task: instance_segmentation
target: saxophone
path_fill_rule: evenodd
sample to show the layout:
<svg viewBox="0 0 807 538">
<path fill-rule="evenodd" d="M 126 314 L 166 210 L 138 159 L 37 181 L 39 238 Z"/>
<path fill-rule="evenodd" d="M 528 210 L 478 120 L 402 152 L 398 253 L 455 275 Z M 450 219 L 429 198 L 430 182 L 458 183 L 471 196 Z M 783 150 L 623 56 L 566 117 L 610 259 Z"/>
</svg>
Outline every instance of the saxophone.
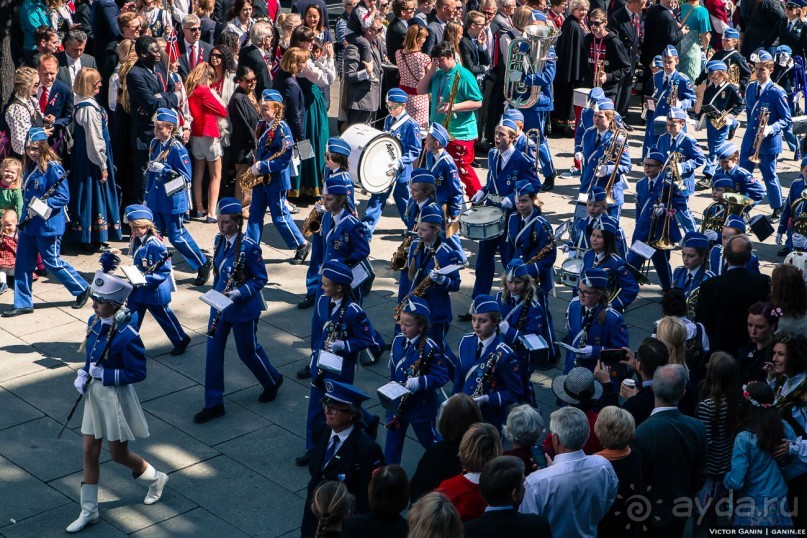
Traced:
<svg viewBox="0 0 807 538">
<path fill-rule="evenodd" d="M 580 335 L 581 337 L 578 343 L 577 349 L 581 349 L 585 347 L 589 332 L 596 316 L 592 315 L 591 319 L 582 327 Z M 574 367 L 581 366 L 580 362 L 580 358 L 579 354 L 575 354 Z"/>
<path fill-rule="evenodd" d="M 803 205 L 807 203 L 807 189 L 802 191 L 800 196 L 791 206 L 791 214 L 797 215 L 793 222 L 793 231 L 802 235 L 807 235 L 807 206 Z M 798 204 L 802 204 L 803 211 L 798 213 L 796 212 Z"/>
<path fill-rule="evenodd" d="M 239 178 L 239 184 L 243 190 L 250 190 L 261 184 L 270 185 L 272 178 L 271 174 L 259 175 L 254 174 L 250 166 Z M 279 151 L 274 154 L 267 159 L 260 162 L 269 162 L 283 155 L 287 150 L 286 144 L 284 143 Z M 272 131 L 276 131 L 279 124 L 280 118 L 278 117 L 275 121 Z M 266 146 L 268 146 L 271 141 L 267 140 Z"/>
<path fill-rule="evenodd" d="M 304 221 L 302 232 L 304 236 L 309 237 L 320 232 L 322 216 L 316 209 L 316 203 Z M 320 204 L 323 202 L 320 199 Z"/>
<path fill-rule="evenodd" d="M 222 293 L 226 293 L 232 291 L 244 278 L 242 273 L 245 263 L 245 251 L 240 251 L 233 266 L 225 287 Z M 210 326 L 207 335 L 210 338 L 214 338 L 216 331 L 218 322 L 222 314 L 222 311 L 218 311 Z M 236 242 L 240 249 L 240 240 Z"/>
<path fill-rule="evenodd" d="M 423 296 L 432 282 L 431 277 L 427 274 L 425 278 L 412 290 L 411 290 L 395 308 L 393 318 L 396 323 L 400 323 L 400 319 L 404 306 L 407 302 L 408 298 L 412 296 L 417 297 L 423 297 Z M 432 249 L 431 252 L 434 262 L 434 269 L 438 270 L 440 269 L 438 261 L 434 256 L 436 249 Z"/>
<path fill-rule="evenodd" d="M 389 269 L 395 271 L 402 271 L 406 266 L 409 249 L 413 241 L 414 237 L 413 235 L 408 235 L 397 248 L 392 257 L 389 264 Z"/>
</svg>

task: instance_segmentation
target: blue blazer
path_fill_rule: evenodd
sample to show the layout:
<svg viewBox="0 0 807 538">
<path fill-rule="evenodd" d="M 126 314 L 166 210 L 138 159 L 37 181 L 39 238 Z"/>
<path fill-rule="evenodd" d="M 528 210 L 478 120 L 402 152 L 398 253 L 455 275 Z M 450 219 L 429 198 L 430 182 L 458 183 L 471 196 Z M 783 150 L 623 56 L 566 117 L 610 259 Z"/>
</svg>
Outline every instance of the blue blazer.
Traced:
<svg viewBox="0 0 807 538">
<path fill-rule="evenodd" d="M 711 272 L 716 276 L 720 276 L 726 272 L 727 262 L 723 257 L 723 244 L 718 244 L 713 246 L 709 254 L 709 267 Z M 746 267 L 748 271 L 755 273 L 760 274 L 760 268 L 759 259 L 756 253 L 752 252 L 751 257 Z"/>
<path fill-rule="evenodd" d="M 504 293 L 500 290 L 496 296 L 496 300 L 499 304 L 499 309 L 503 320 L 508 322 L 508 331 L 499 334 L 503 340 L 515 353 L 518 359 L 522 377 L 529 377 L 529 352 L 521 341 L 521 337 L 532 334 L 542 336 L 547 343 L 551 346 L 552 338 L 550 332 L 550 325 L 547 319 L 545 311 L 539 300 L 540 291 L 535 294 L 527 305 L 521 297 L 518 301 L 511 296 L 505 301 L 503 297 Z M 516 327 L 526 307 L 527 311 L 524 326 L 521 330 Z M 521 395 L 526 399 L 528 395 Z"/>
<path fill-rule="evenodd" d="M 582 337 L 584 309 L 576 296 L 570 303 L 566 313 L 568 333 L 566 339 L 566 343 L 573 347 L 578 348 L 589 345 L 593 347 L 592 356 L 579 359 L 579 364 L 593 371 L 602 349 L 613 349 L 627 347 L 629 343 L 627 326 L 621 313 L 614 309 L 600 304 L 594 307 L 594 319 L 586 337 L 585 342 L 581 342 Z M 568 373 L 575 365 L 577 354 L 567 350 L 566 362 L 563 373 Z M 605 322 L 600 324 L 599 315 L 605 309 Z"/>
<path fill-rule="evenodd" d="M 692 291 L 696 289 L 705 281 L 715 276 L 715 274 L 707 268 L 707 264 L 703 263 L 697 270 L 694 276 L 687 287 L 686 283 L 689 271 L 681 265 L 674 270 L 673 277 L 672 287 L 682 289 L 685 293 L 686 297 L 688 298 Z"/>
<path fill-rule="evenodd" d="M 540 91 L 538 99 L 535 105 L 530 109 L 536 112 L 540 112 L 553 111 L 554 105 L 552 94 L 553 84 L 556 74 L 557 67 L 556 62 L 557 58 L 554 46 L 549 49 L 546 62 L 543 69 L 540 73 L 531 74 L 524 77 L 523 83 L 528 86 L 526 94 L 531 91 L 531 86 L 538 86 Z"/>
<path fill-rule="evenodd" d="M 133 319 L 117 329 L 105 359 L 101 363 L 104 369 L 103 376 L 103 386 L 118 386 L 140 382 L 146 378 L 146 361 L 144 345 L 136 328 L 135 320 Z M 92 315 L 88 320 L 88 332 L 86 344 L 86 357 L 83 369 L 88 372 L 90 363 L 95 362 L 101 357 L 108 340 L 108 336 L 111 326 L 96 322 L 96 316 Z"/>
<path fill-rule="evenodd" d="M 333 260 L 338 260 L 352 267 L 366 258 L 370 254 L 370 249 L 363 224 L 344 208 L 338 226 L 334 229 L 332 215 L 328 212 L 323 215 L 322 224 L 322 232 L 324 239 L 325 250 L 323 259 L 323 263 Z"/>
<path fill-rule="evenodd" d="M 677 184 L 666 179 L 662 180 L 662 176 L 657 176 L 655 184 L 651 190 L 649 177 L 645 177 L 637 182 L 636 209 L 637 219 L 633 237 L 633 241 L 639 240 L 646 243 L 660 238 L 662 231 L 664 216 L 657 216 L 655 220 L 657 224 L 651 229 L 653 223 L 654 205 L 658 203 L 666 203 L 672 189 L 670 204 L 676 211 L 688 209 L 687 199 L 678 189 Z M 673 215 L 669 220 L 669 236 L 672 242 L 679 242 L 683 238 L 676 219 Z"/>
<path fill-rule="evenodd" d="M 236 286 L 241 296 L 234 300 L 234 304 L 224 310 L 220 319 L 230 323 L 242 323 L 258 319 L 261 311 L 265 310 L 265 305 L 261 296 L 262 290 L 268 281 L 268 277 L 262 257 L 260 246 L 244 234 L 242 235 L 241 250 L 245 255 L 243 272 L 246 281 Z M 215 246 L 214 265 L 217 271 L 214 277 L 213 287 L 216 291 L 223 292 L 236 262 L 235 244 L 230 248 L 226 250 L 224 237 L 219 234 L 215 240 Z M 211 319 L 217 312 L 211 307 Z"/>
<path fill-rule="evenodd" d="M 419 218 L 420 212 L 419 205 L 414 198 L 410 197 L 407 202 L 407 205 L 404 217 L 408 230 L 414 232 Z M 432 205 L 441 210 L 432 197 L 423 203 L 423 207 Z"/>
<path fill-rule="evenodd" d="M 800 177 L 792 182 L 786 201 L 782 209 L 782 215 L 777 229 L 777 233 L 783 234 L 787 231 L 792 230 L 793 224 L 790 219 L 795 220 L 801 212 L 807 211 L 807 204 L 801 203 L 796 206 L 797 211 L 794 215 L 792 207 L 796 200 L 801 199 L 801 195 L 805 188 L 805 180 Z"/>
<path fill-rule="evenodd" d="M 587 107 L 582 110 L 575 132 L 575 152 L 582 152 L 582 144 L 583 136 L 586 131 L 594 126 L 593 116 L 595 110 L 591 107 Z M 614 119 L 619 127 L 624 127 L 624 122 L 619 113 L 614 110 Z"/>
<path fill-rule="evenodd" d="M 393 118 L 390 114 L 385 118 L 384 127 L 384 131 L 395 137 L 400 141 L 402 148 L 402 156 L 399 160 L 401 165 L 395 176 L 395 181 L 399 183 L 408 183 L 411 176 L 413 164 L 420 156 L 422 146 L 420 128 L 419 124 L 404 111 L 399 118 Z M 386 171 L 375 171 L 382 174 Z"/>
<path fill-rule="evenodd" d="M 171 262 L 169 258 L 158 270 L 146 276 L 146 285 L 134 288 L 128 299 L 129 304 L 137 303 L 147 305 L 166 305 L 170 303 L 171 297 Z M 141 244 L 139 239 L 134 239 L 133 250 L 130 254 L 133 258 L 134 264 L 141 272 L 145 273 L 146 269 L 164 258 L 169 251 L 160 238 L 150 235 L 145 238 L 145 242 Z"/>
<path fill-rule="evenodd" d="M 172 138 L 163 143 L 156 139 L 152 140 L 149 150 L 150 160 L 156 160 L 168 148 L 168 154 L 159 160 L 166 167 L 160 172 L 147 171 L 145 204 L 155 213 L 172 214 L 185 214 L 189 208 L 188 194 L 186 190 L 179 191 L 170 196 L 167 195 L 164 186 L 166 182 L 170 181 L 169 172 L 173 171 L 181 175 L 188 185 L 191 181 L 191 167 L 189 154 L 184 145 L 178 139 Z"/>
<path fill-rule="evenodd" d="M 431 171 L 435 177 L 436 202 L 441 208 L 444 204 L 448 204 L 448 217 L 458 217 L 462 210 L 463 190 L 459 177 L 457 167 L 449 153 L 442 148 L 439 157 L 435 158 L 433 154 L 429 152 L 426 159 L 427 166 Z"/>
<path fill-rule="evenodd" d="M 486 184 L 482 189 L 483 193 L 509 197 L 515 206 L 515 183 L 519 180 L 526 180 L 533 184 L 538 192 L 541 188 L 541 183 L 538 177 L 533 164 L 520 152 L 515 149 L 501 171 L 497 172 L 500 155 L 499 151 L 494 148 L 489 151 L 488 159 L 489 167 Z"/>
<path fill-rule="evenodd" d="M 425 248 L 419 250 L 420 240 L 415 238 L 409 249 L 407 268 L 413 264 L 416 269 L 414 280 L 410 282 L 410 292 L 417 287 L 435 266 L 435 259 L 440 267 L 462 263 L 454 249 L 440 238 L 436 243 L 436 248 L 433 253 Z M 452 318 L 450 292 L 458 291 L 460 284 L 460 275 L 458 269 L 446 275 L 447 279 L 442 285 L 432 281 L 422 297 L 428 304 L 430 309 L 430 322 L 434 324 L 451 322 Z"/>
<path fill-rule="evenodd" d="M 418 422 L 431 422 L 435 417 L 439 404 L 437 390 L 448 382 L 449 376 L 445 359 L 440 347 L 432 340 L 425 335 L 421 335 L 405 354 L 406 339 L 402 334 L 398 334 L 393 341 L 391 350 L 390 367 L 390 380 L 404 384 L 413 371 L 414 366 L 420 356 L 420 350 L 421 338 L 426 338 L 423 350 L 423 357 L 430 356 L 427 367 L 418 376 L 418 390 L 408 397 L 404 413 L 400 418 L 411 423 Z M 388 411 L 389 418 L 394 414 Z"/>
<path fill-rule="evenodd" d="M 271 174 L 271 181 L 268 185 L 262 184 L 257 185 L 255 189 L 264 189 L 270 192 L 286 191 L 291 189 L 290 174 L 290 163 L 292 155 L 292 148 L 293 142 L 290 128 L 285 121 L 280 121 L 278 125 L 274 130 L 266 129 L 259 139 L 257 146 L 257 160 L 260 164 L 260 174 Z"/>
<path fill-rule="evenodd" d="M 519 258 L 526 262 L 533 257 L 553 240 L 553 233 L 552 228 L 548 221 L 540 215 L 540 210 L 535 207 L 523 228 L 519 231 L 520 222 L 522 218 L 520 214 L 515 211 L 510 214 L 507 221 L 507 238 L 512 247 L 512 258 Z M 530 276 L 539 278 L 541 287 L 546 292 L 552 291 L 553 283 L 553 267 L 557 254 L 557 250 L 554 246 L 542 259 L 531 264 L 528 268 Z"/>
<path fill-rule="evenodd" d="M 45 202 L 53 211 L 47 221 L 38 216 L 31 218 L 21 232 L 27 235 L 38 236 L 60 236 L 64 234 L 66 221 L 64 208 L 68 205 L 70 197 L 68 182 L 65 178 L 56 190 Z M 64 169 L 58 162 L 52 161 L 48 163 L 46 172 L 42 172 L 37 165 L 30 165 L 26 173 L 23 185 L 23 191 L 24 213 L 34 196 L 41 199 L 45 192 L 61 178 L 67 174 Z M 25 217 L 20 216 L 20 220 Z"/>
<path fill-rule="evenodd" d="M 694 193 L 695 185 L 695 171 L 706 163 L 706 158 L 698 144 L 697 140 L 681 131 L 674 141 L 669 133 L 665 133 L 658 138 L 657 145 L 658 149 L 667 156 L 673 151 L 679 152 L 679 160 L 682 170 L 682 176 L 685 187 L 680 193 L 684 196 L 690 196 Z"/>
<path fill-rule="evenodd" d="M 764 183 L 758 180 L 749 172 L 736 164 L 731 170 L 725 173 L 730 177 L 734 183 L 734 191 L 751 198 L 756 202 L 762 200 L 767 194 L 766 188 Z M 793 186 L 790 187 L 792 191 Z"/>
<path fill-rule="evenodd" d="M 628 269 L 624 260 L 616 254 L 612 254 L 600 262 L 596 267 L 614 272 L 621 292 L 615 297 L 611 297 L 611 304 L 614 309 L 622 311 L 634 301 L 638 295 L 639 290 L 639 286 L 635 276 Z M 595 254 L 594 250 L 589 250 L 584 254 L 581 274 L 587 269 L 595 266 Z"/>
<path fill-rule="evenodd" d="M 48 115 L 52 114 L 56 119 L 54 125 L 57 127 L 56 132 L 58 133 L 59 129 L 66 127 L 72 120 L 73 108 L 73 93 L 70 87 L 59 80 L 55 80 L 49 92 L 47 104 L 44 115 Z"/>
<path fill-rule="evenodd" d="M 655 111 L 652 118 L 669 115 L 670 107 L 668 103 L 669 95 L 673 85 L 664 86 L 664 71 L 660 70 L 653 76 L 654 88 L 653 97 L 655 101 Z M 677 82 L 677 100 L 681 102 L 680 108 L 686 110 L 694 107 L 697 97 L 695 93 L 693 85 L 687 76 L 675 70 L 671 76 L 673 80 Z M 648 129 L 652 123 L 648 120 Z"/>
<path fill-rule="evenodd" d="M 758 99 L 756 95 L 758 82 L 754 81 L 748 85 L 745 95 L 746 100 L 747 124 L 741 147 L 741 154 L 748 155 L 754 152 L 754 141 L 758 130 L 761 108 L 766 107 L 770 113 L 767 125 L 773 128 L 772 134 L 764 138 L 759 151 L 760 155 L 771 155 L 776 156 L 782 152 L 782 134 L 792 127 L 791 112 L 787 102 L 788 96 L 781 87 L 771 82 L 766 85 Z"/>
<path fill-rule="evenodd" d="M 610 177 L 614 170 L 614 163 L 606 163 L 607 172 L 605 176 L 600 178 L 595 177 L 597 164 L 611 143 L 614 133 L 609 130 L 604 133 L 599 144 L 596 144 L 597 130 L 593 127 L 584 133 L 582 142 L 584 158 L 579 193 L 588 193 L 592 184 L 605 188 Z M 622 205 L 624 201 L 624 189 L 627 184 L 623 175 L 630 173 L 632 167 L 628 147 L 626 147 L 617 166 L 617 177 L 614 182 L 613 195 L 616 205 Z"/>
<path fill-rule="evenodd" d="M 131 134 L 135 144 L 134 149 L 144 151 L 149 149 L 149 145 L 153 135 L 153 123 L 152 118 L 158 108 L 178 108 L 179 104 L 174 91 L 174 83 L 168 75 L 164 66 L 160 61 L 156 64 L 153 71 L 138 61 L 128 73 L 126 79 L 130 102 L 131 118 Z"/>
</svg>

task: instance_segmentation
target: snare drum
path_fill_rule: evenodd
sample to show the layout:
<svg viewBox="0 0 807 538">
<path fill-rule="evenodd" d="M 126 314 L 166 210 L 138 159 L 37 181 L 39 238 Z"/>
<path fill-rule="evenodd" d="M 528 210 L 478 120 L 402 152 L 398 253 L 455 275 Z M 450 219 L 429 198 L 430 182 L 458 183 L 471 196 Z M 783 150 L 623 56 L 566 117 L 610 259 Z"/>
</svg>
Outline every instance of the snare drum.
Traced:
<svg viewBox="0 0 807 538">
<path fill-rule="evenodd" d="M 399 140 L 389 134 L 364 124 L 355 124 L 348 128 L 340 137 L 351 146 L 351 152 L 349 156 L 349 169 L 355 184 L 372 194 L 382 193 L 389 189 L 395 178 L 387 175 L 387 171 L 396 160 L 402 157 L 402 147 Z"/>
<path fill-rule="evenodd" d="M 563 262 L 561 268 L 557 272 L 559 282 L 565 286 L 573 288 L 577 288 L 583 264 L 583 258 L 569 258 Z"/>
<path fill-rule="evenodd" d="M 505 213 L 502 209 L 492 206 L 477 206 L 464 211 L 459 218 L 460 230 L 464 237 L 474 240 L 484 240 L 497 238 L 504 233 L 505 225 Z"/>
</svg>

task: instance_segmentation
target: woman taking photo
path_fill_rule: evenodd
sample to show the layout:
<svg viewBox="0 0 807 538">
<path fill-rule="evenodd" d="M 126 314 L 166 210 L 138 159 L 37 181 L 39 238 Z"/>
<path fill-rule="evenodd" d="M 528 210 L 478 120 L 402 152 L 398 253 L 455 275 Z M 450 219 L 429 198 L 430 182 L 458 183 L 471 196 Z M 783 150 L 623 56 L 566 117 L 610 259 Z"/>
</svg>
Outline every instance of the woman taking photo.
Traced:
<svg viewBox="0 0 807 538">
<path fill-rule="evenodd" d="M 407 113 L 420 125 L 422 132 L 427 132 L 429 125 L 429 95 L 418 95 L 416 89 L 418 84 L 431 67 L 431 60 L 427 54 L 420 52 L 429 34 L 426 28 L 417 24 L 413 24 L 408 27 L 404 41 L 403 47 L 396 52 L 396 63 L 399 69 L 400 79 L 399 87 L 407 93 L 408 99 L 406 106 Z"/>
<path fill-rule="evenodd" d="M 97 102 L 94 97 L 99 93 L 102 82 L 99 72 L 91 68 L 82 68 L 77 75 L 73 87 L 75 98 L 73 112 L 74 146 L 71 152 L 75 155 L 86 155 L 88 159 L 73 159 L 69 177 L 71 197 L 69 207 L 71 218 L 69 233 L 70 239 L 81 244 L 85 252 L 96 252 L 104 242 L 121 240 L 122 236 L 119 208 L 106 111 Z"/>
<path fill-rule="evenodd" d="M 779 312 L 771 303 L 763 302 L 758 302 L 748 307 L 747 328 L 750 341 L 746 346 L 740 348 L 736 357 L 740 370 L 740 378 L 742 383 L 747 383 L 751 381 L 765 381 L 767 377 L 765 365 L 772 362 L 774 339 L 774 334 L 777 330 L 780 316 Z"/>
<path fill-rule="evenodd" d="M 784 333 L 807 335 L 807 291 L 800 270 L 791 264 L 780 264 L 775 267 L 771 276 L 771 302 L 781 312 L 777 330 Z"/>
<path fill-rule="evenodd" d="M 235 197 L 241 201 L 245 209 L 244 216 L 249 219 L 248 207 L 251 203 L 251 190 L 242 190 L 239 179 L 251 166 L 254 162 L 258 139 L 256 129 L 260 118 L 258 101 L 255 96 L 255 88 L 257 79 L 254 72 L 246 66 L 241 66 L 237 68 L 235 80 L 237 85 L 227 106 L 228 116 L 231 127 L 230 144 L 227 148 L 227 161 L 234 163 L 236 172 L 235 191 Z"/>
<path fill-rule="evenodd" d="M 210 180 L 207 193 L 207 209 L 205 223 L 216 223 L 216 210 L 219 194 L 222 170 L 222 148 L 218 123 L 218 118 L 227 118 L 227 109 L 218 96 L 211 91 L 210 85 L 216 72 L 207 62 L 200 62 L 189 74 L 185 84 L 190 112 L 193 118 L 191 125 L 190 149 L 193 156 L 193 183 L 192 187 L 197 219 L 202 217 L 201 209 L 203 205 L 203 182 L 206 162 Z"/>
<path fill-rule="evenodd" d="M 235 0 L 227 14 L 228 20 L 227 24 L 224 30 L 236 34 L 239 38 L 240 47 L 244 47 L 249 37 L 250 31 L 255 21 L 252 17 L 253 13 L 253 8 L 250 0 Z"/>
</svg>

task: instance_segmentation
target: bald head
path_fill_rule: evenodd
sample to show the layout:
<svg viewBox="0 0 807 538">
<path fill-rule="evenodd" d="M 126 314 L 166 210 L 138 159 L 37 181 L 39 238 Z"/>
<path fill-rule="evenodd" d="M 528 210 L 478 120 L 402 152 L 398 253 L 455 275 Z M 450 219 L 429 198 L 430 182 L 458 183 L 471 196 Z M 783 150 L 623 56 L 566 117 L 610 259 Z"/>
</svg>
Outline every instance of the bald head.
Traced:
<svg viewBox="0 0 807 538">
<path fill-rule="evenodd" d="M 738 267 L 743 267 L 747 265 L 751 258 L 752 250 L 752 243 L 746 234 L 739 234 L 730 238 L 725 248 L 724 256 L 729 266 Z"/>
<path fill-rule="evenodd" d="M 655 398 L 655 407 L 676 407 L 684 394 L 688 380 L 688 374 L 684 365 L 672 364 L 659 367 L 653 376 L 653 391 Z"/>
</svg>

